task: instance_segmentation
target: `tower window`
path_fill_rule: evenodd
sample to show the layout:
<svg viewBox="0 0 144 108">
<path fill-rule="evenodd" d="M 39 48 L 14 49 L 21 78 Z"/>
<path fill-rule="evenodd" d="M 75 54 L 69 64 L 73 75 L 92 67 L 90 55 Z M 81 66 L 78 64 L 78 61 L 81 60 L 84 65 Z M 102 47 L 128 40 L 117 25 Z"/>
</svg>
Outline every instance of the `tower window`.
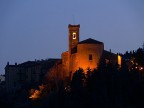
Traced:
<svg viewBox="0 0 144 108">
<path fill-rule="evenodd" d="M 75 38 L 76 40 L 76 33 L 74 31 L 72 35 L 74 40 Z"/>
<path fill-rule="evenodd" d="M 92 54 L 89 54 L 89 60 L 92 60 Z"/>
</svg>

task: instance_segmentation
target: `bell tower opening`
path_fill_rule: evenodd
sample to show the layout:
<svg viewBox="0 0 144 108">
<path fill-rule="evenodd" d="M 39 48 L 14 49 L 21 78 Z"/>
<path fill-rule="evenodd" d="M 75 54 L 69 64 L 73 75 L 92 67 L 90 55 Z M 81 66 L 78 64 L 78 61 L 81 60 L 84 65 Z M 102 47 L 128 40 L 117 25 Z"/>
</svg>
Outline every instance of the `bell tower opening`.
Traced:
<svg viewBox="0 0 144 108">
<path fill-rule="evenodd" d="M 77 52 L 77 45 L 79 41 L 79 31 L 80 25 L 69 25 L 71 24 L 68 25 L 69 33 L 68 37 L 69 41 L 69 53 L 72 54 Z"/>
</svg>

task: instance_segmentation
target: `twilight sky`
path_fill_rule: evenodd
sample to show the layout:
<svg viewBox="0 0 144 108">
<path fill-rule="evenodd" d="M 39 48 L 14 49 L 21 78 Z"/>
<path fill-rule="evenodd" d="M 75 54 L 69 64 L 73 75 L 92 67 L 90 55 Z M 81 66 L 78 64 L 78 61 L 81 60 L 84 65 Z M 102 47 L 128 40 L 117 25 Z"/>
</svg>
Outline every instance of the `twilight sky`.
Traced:
<svg viewBox="0 0 144 108">
<path fill-rule="evenodd" d="M 144 0 L 0 0 L 0 73 L 4 74 L 4 68 L 8 60 L 12 64 L 16 63 L 14 62 L 21 63 L 30 60 L 52 58 L 60 58 L 62 52 L 67 50 L 68 46 L 68 24 L 80 24 L 80 40 L 91 38 L 104 42 L 105 48 L 107 50 L 111 49 L 115 53 L 119 52 L 123 53 L 126 51 L 135 50 L 140 47 L 141 47 L 144 40 Z"/>
</svg>

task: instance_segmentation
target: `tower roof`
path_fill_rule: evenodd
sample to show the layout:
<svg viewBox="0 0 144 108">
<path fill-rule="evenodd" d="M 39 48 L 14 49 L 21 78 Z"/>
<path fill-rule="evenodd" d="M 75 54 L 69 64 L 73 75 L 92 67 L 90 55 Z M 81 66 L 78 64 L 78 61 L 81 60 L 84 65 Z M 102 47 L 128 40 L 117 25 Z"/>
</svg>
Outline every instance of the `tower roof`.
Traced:
<svg viewBox="0 0 144 108">
<path fill-rule="evenodd" d="M 80 24 L 74 25 L 69 24 L 68 27 L 80 27 Z"/>
<path fill-rule="evenodd" d="M 79 42 L 79 44 L 103 44 L 103 42 L 98 41 L 91 38 L 89 38 L 85 40 Z"/>
</svg>

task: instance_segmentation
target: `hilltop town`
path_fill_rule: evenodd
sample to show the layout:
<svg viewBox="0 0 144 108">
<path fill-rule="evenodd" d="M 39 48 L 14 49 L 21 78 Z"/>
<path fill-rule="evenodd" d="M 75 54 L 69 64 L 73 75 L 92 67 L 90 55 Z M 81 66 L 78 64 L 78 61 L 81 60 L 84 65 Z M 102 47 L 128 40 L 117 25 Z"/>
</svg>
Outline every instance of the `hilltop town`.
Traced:
<svg viewBox="0 0 144 108">
<path fill-rule="evenodd" d="M 118 106 L 127 108 L 133 106 L 132 101 L 134 104 L 134 108 L 140 105 L 144 106 L 141 101 L 144 95 L 142 91 L 144 88 L 143 86 L 144 82 L 144 48 L 139 48 L 135 51 L 126 52 L 125 54 L 116 54 L 110 51 L 104 50 L 104 43 L 100 41 L 93 39 L 89 38 L 81 41 L 79 39 L 80 35 L 79 31 L 81 25 L 74 25 L 68 24 L 68 50 L 62 53 L 60 59 L 54 58 L 43 60 L 27 61 L 23 63 L 17 64 L 18 63 L 12 64 L 8 62 L 5 68 L 5 82 L 3 87 L 1 90 L 2 94 L 1 95 L 6 102 L 1 100 L 1 104 L 7 107 L 13 106 L 15 108 L 23 106 L 27 108 L 32 107 L 52 107 L 56 108 L 61 107 L 67 108 L 78 107 L 83 107 L 87 108 L 97 106 L 98 108 L 108 106 L 112 108 L 118 107 Z M 142 95 L 137 95 L 138 91 Z M 139 96 L 141 97 L 137 100 L 135 100 Z M 9 105 L 6 105 L 7 102 Z"/>
</svg>

